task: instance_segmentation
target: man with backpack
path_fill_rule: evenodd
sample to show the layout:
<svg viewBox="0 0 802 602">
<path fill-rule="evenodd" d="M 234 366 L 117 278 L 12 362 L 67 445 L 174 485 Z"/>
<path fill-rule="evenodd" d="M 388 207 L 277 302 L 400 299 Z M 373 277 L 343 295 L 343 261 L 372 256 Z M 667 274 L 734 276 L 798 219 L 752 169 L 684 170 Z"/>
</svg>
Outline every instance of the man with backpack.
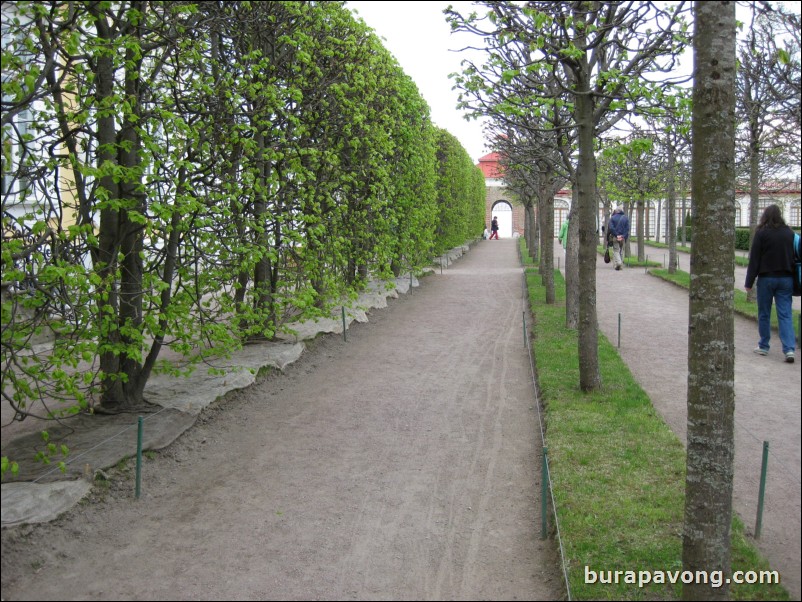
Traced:
<svg viewBox="0 0 802 602">
<path fill-rule="evenodd" d="M 609 221 L 608 228 L 608 241 L 612 241 L 615 270 L 620 271 L 623 265 L 623 252 L 624 246 L 630 235 L 630 226 L 629 219 L 625 213 L 622 206 L 618 205 L 615 209 Z"/>
</svg>

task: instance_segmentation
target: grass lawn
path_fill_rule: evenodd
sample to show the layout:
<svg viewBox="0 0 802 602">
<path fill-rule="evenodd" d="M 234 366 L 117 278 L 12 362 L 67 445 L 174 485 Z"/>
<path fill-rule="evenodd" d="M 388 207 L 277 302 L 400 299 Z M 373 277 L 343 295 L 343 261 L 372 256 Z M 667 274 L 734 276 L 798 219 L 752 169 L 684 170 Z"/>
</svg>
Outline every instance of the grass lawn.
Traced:
<svg viewBox="0 0 802 602">
<path fill-rule="evenodd" d="M 742 290 L 734 289 L 734 311 L 740 315 L 757 321 L 758 310 L 756 303 L 748 302 L 746 293 Z M 672 274 L 666 269 L 651 269 L 648 274 L 650 274 L 689 290 L 690 280 L 690 275 L 686 272 L 679 270 Z M 792 319 L 797 339 L 799 339 L 800 333 L 800 312 L 796 310 L 792 310 Z M 776 309 L 771 312 L 771 324 L 773 329 L 777 330 L 777 324 Z M 755 333 L 757 337 L 757 329 Z"/>
<path fill-rule="evenodd" d="M 743 267 L 748 267 L 748 257 L 736 254 L 734 257 L 734 264 Z M 669 245 L 665 243 L 661 243 L 650 240 L 647 240 L 645 244 L 652 247 L 668 249 Z M 678 243 L 675 250 L 679 252 L 690 253 L 691 251 L 691 247 L 685 246 Z"/>
<path fill-rule="evenodd" d="M 613 345 L 599 333 L 599 362 L 603 385 L 600 391 L 589 393 L 580 392 L 576 332 L 565 328 L 564 281 L 560 272 L 555 270 L 556 304 L 546 305 L 540 276 L 534 268 L 527 268 L 526 276 L 532 315 L 531 337 L 541 403 L 544 407 L 550 473 L 572 600 L 679 600 L 682 586 L 669 584 L 668 571 L 682 571 L 681 554 L 684 505 L 685 448 L 654 409 L 648 396 L 634 379 Z M 732 570 L 770 570 L 744 535 L 743 527 L 737 519 L 733 525 Z M 731 600 L 788 600 L 790 595 L 779 585 L 730 585 Z M 586 583 L 586 577 L 617 571 L 654 571 L 653 575 L 665 575 L 664 583 L 632 584 L 622 572 L 617 583 Z M 553 531 L 554 517 L 548 517 Z"/>
</svg>

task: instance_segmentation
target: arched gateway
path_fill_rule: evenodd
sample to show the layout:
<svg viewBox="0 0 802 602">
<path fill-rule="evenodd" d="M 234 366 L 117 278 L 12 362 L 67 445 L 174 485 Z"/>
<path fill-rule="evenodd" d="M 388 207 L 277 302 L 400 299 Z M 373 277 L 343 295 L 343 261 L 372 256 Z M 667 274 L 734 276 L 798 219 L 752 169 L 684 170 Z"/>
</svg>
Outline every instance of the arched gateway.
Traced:
<svg viewBox="0 0 802 602">
<path fill-rule="evenodd" d="M 499 153 L 492 153 L 480 158 L 478 165 L 484 174 L 487 192 L 486 203 L 486 226 L 489 231 L 491 219 L 495 216 L 499 219 L 499 238 L 505 238 L 524 236 L 524 210 L 522 206 L 513 204 L 509 198 L 508 193 L 504 187 L 498 169 Z"/>
<path fill-rule="evenodd" d="M 515 235 L 513 228 L 513 215 L 514 211 L 511 203 L 505 200 L 498 200 L 493 203 L 490 213 L 490 219 L 496 216 L 499 226 L 498 238 L 509 238 Z"/>
<path fill-rule="evenodd" d="M 492 217 L 496 214 L 500 223 L 499 238 L 524 235 L 525 215 L 524 208 L 513 203 L 508 192 L 504 186 L 499 167 L 499 153 L 491 153 L 479 159 L 478 167 L 482 170 L 486 185 L 486 226 L 489 230 Z M 800 196 L 799 181 L 775 190 L 761 190 L 758 204 L 761 212 L 769 204 L 774 203 L 781 207 L 786 222 L 796 229 L 802 222 L 802 205 L 799 200 Z M 659 200 L 648 202 L 648 211 L 644 214 L 646 238 L 665 241 L 666 231 L 665 205 Z M 571 199 L 570 190 L 561 190 L 554 198 L 554 236 L 556 237 L 562 224 L 568 215 Z M 736 194 L 736 205 L 734 215 L 735 227 L 748 227 L 750 197 L 747 191 L 738 190 Z M 676 208 L 676 226 L 680 228 L 683 218 L 683 207 L 678 204 Z M 603 224 L 605 219 L 604 208 L 599 207 L 597 224 Z M 631 230 L 635 233 L 637 225 L 637 217 L 634 213 L 631 219 Z M 690 202 L 685 209 L 686 215 L 690 214 Z"/>
</svg>

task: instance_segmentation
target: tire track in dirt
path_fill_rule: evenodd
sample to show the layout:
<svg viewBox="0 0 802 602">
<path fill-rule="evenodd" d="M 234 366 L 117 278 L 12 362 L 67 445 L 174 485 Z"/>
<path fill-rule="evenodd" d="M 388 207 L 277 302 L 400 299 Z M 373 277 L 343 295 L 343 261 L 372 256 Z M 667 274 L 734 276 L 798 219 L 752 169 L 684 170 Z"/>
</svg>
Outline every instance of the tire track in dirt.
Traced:
<svg viewBox="0 0 802 602">
<path fill-rule="evenodd" d="M 284 372 L 259 381 L 209 410 L 189 432 L 147 464 L 142 500 L 132 500 L 132 476 L 112 484 L 106 501 L 82 506 L 56 521 L 13 541 L 3 538 L 3 599 L 266 599 L 409 600 L 559 599 L 564 591 L 552 541 L 539 541 L 537 519 L 539 434 L 536 430 L 528 358 L 521 338 L 521 274 L 515 240 L 481 242 L 443 274 L 424 278 L 422 286 L 349 329 L 347 342 L 336 336 L 324 337 Z M 97 570 L 113 562 L 114 571 Z"/>
</svg>

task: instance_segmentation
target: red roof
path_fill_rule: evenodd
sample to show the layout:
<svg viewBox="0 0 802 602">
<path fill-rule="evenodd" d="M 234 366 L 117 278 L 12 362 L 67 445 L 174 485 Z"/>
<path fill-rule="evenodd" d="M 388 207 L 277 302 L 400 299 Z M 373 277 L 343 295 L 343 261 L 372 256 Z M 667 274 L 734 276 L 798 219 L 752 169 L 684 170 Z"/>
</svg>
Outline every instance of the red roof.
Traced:
<svg viewBox="0 0 802 602">
<path fill-rule="evenodd" d="M 478 166 L 482 171 L 485 178 L 501 178 L 503 175 L 499 164 L 500 156 L 498 152 L 494 152 L 480 158 L 479 161 Z"/>
</svg>

